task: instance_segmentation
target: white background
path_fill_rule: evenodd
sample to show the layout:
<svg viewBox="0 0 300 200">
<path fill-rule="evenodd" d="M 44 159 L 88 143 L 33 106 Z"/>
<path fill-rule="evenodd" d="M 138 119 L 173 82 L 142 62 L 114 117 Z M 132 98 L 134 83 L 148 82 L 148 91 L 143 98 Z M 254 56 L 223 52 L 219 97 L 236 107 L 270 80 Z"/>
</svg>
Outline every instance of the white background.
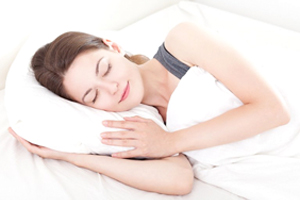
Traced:
<svg viewBox="0 0 300 200">
<path fill-rule="evenodd" d="M 41 1 L 37 0 L 0 0 L 0 89 L 4 89 L 5 79 L 8 69 L 20 48 L 30 33 L 40 29 L 47 30 L 62 28 L 72 30 L 76 29 L 85 30 L 89 29 L 106 30 L 118 30 L 144 17 L 178 2 L 180 0 L 86 0 L 82 1 L 64 0 Z M 256 19 L 289 29 L 300 32 L 300 0 L 190 0 L 232 12 Z"/>
</svg>

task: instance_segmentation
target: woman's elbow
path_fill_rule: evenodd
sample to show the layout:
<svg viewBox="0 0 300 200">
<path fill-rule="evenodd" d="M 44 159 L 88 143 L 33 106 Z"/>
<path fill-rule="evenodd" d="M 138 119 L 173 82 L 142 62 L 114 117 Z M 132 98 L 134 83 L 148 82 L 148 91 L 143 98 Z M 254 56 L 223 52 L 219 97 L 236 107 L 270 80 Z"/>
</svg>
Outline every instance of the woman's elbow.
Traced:
<svg viewBox="0 0 300 200">
<path fill-rule="evenodd" d="M 284 125 L 290 122 L 291 118 L 290 112 L 287 110 L 283 113 L 282 125 Z"/>
<path fill-rule="evenodd" d="M 184 184 L 183 184 L 179 187 L 181 187 L 181 195 L 186 195 L 190 193 L 192 191 L 194 182 L 194 176 L 192 176 L 188 178 L 185 179 L 189 179 L 185 181 Z"/>
<path fill-rule="evenodd" d="M 284 125 L 288 123 L 290 123 L 289 122 L 291 118 L 290 113 L 288 107 L 284 101 L 276 101 L 278 102 L 271 104 L 270 102 L 266 108 L 268 109 L 264 111 L 266 112 L 264 113 L 268 113 L 269 117 L 269 118 L 273 123 L 275 127 Z"/>
<path fill-rule="evenodd" d="M 192 170 L 186 170 L 183 174 L 182 172 L 179 178 L 178 176 L 178 180 L 173 184 L 175 184 L 174 189 L 174 194 L 177 195 L 186 195 L 190 193 L 192 191 L 193 187 L 194 179 L 194 175 Z"/>
<path fill-rule="evenodd" d="M 279 126 L 284 125 L 290 122 L 291 118 L 291 117 L 288 107 L 285 103 L 286 102 L 280 102 L 278 106 L 277 107 L 276 115 L 275 115 L 278 120 Z"/>
</svg>

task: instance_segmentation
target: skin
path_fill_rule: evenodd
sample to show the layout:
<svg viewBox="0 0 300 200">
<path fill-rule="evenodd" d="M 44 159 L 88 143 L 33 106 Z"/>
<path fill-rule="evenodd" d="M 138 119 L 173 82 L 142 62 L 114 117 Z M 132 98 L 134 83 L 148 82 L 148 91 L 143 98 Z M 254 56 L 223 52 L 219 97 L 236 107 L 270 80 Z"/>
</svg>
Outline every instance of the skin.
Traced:
<svg viewBox="0 0 300 200">
<path fill-rule="evenodd" d="M 289 113 L 286 105 L 282 98 L 258 72 L 254 68 L 251 62 L 246 59 L 236 50 L 216 35 L 201 27 L 188 23 L 181 23 L 171 30 L 165 41 L 165 47 L 171 54 L 183 62 L 190 66 L 200 66 L 210 73 L 220 81 L 242 101 L 244 105 L 229 111 L 215 118 L 188 128 L 173 132 L 172 134 L 167 133 L 162 130 L 158 131 L 156 126 L 151 122 L 146 123 L 147 128 L 140 129 L 142 122 L 138 119 L 124 119 L 127 121 L 106 121 L 104 124 L 108 127 L 112 127 L 130 129 L 130 132 L 126 131 L 110 132 L 102 133 L 103 143 L 111 145 L 124 146 L 135 146 L 134 150 L 114 154 L 115 157 L 124 158 L 139 156 L 160 157 L 172 155 L 177 152 L 182 152 L 201 149 L 243 140 L 256 135 L 262 132 L 288 123 L 290 119 Z M 169 97 L 176 83 L 168 71 L 169 77 L 164 79 L 166 81 L 161 88 L 169 88 L 169 93 L 165 97 Z M 158 108 L 164 117 L 167 106 L 168 98 L 165 104 L 164 101 Z M 149 105 L 156 105 L 152 101 Z"/>
<path fill-rule="evenodd" d="M 124 131 L 109 132 L 101 133 L 102 143 L 110 145 L 136 147 L 132 150 L 114 154 L 109 159 L 117 159 L 116 163 L 127 160 L 117 158 L 127 158 L 140 156 L 157 158 L 161 158 L 155 164 L 151 163 L 149 170 L 157 170 L 151 183 L 135 184 L 125 179 L 138 180 L 138 173 L 130 174 L 130 176 L 120 180 L 120 175 L 100 169 L 103 165 L 99 161 L 101 157 L 93 155 L 67 155 L 46 149 L 33 146 L 19 138 L 27 149 L 32 152 L 47 158 L 60 159 L 65 160 L 74 164 L 97 172 L 106 174 L 121 181 L 134 187 L 140 187 L 144 190 L 176 194 L 179 190 L 160 191 L 164 188 L 179 188 L 168 181 L 164 187 L 156 187 L 159 182 L 159 175 L 166 173 L 172 181 L 173 176 L 189 185 L 192 181 L 184 178 L 190 177 L 188 171 L 192 169 L 187 164 L 187 159 L 183 156 L 166 158 L 176 153 L 206 148 L 246 139 L 262 132 L 289 123 L 289 114 L 285 103 L 280 96 L 253 67 L 251 63 L 241 55 L 233 48 L 216 35 L 203 28 L 190 23 L 181 23 L 172 29 L 166 37 L 165 44 L 166 49 L 175 57 L 190 66 L 200 66 L 219 80 L 243 102 L 243 106 L 231 110 L 211 120 L 171 133 L 165 131 L 158 126 L 153 121 L 139 117 L 124 118 L 125 121 L 103 121 L 104 126 L 125 129 Z M 127 110 L 141 103 L 156 107 L 165 120 L 169 100 L 179 81 L 176 77 L 167 71 L 157 60 L 153 59 L 140 66 L 131 63 L 124 58 L 120 47 L 106 39 L 105 41 L 112 51 L 91 51 L 78 56 L 72 64 L 66 75 L 64 83 L 67 90 L 76 101 L 95 108 L 112 111 Z M 101 65 L 100 75 L 95 73 L 96 62 L 102 57 L 108 58 Z M 130 91 L 126 99 L 120 102 L 127 82 L 130 86 Z M 174 172 L 167 173 L 169 167 L 174 164 L 178 167 Z M 87 90 L 91 92 L 84 103 L 81 99 Z M 113 67 L 108 75 L 104 75 L 110 62 Z M 190 191 L 191 187 L 187 188 L 178 193 L 186 193 Z M 188 172 L 183 176 L 177 177 L 181 172 Z M 93 101 L 98 91 L 98 95 L 94 104 Z M 134 161 L 131 165 L 137 165 Z M 163 162 L 166 165 L 160 166 Z M 30 148 L 39 148 L 34 150 Z M 131 166 L 135 170 L 139 170 Z"/>
<path fill-rule="evenodd" d="M 64 85 L 68 94 L 76 101 L 82 104 L 98 109 L 109 111 L 123 111 L 128 110 L 138 105 L 141 101 L 144 94 L 142 79 L 138 67 L 128 60 L 118 52 L 99 49 L 101 50 L 91 50 L 78 55 L 72 63 L 64 79 Z M 125 101 L 122 101 L 122 96 L 128 84 L 130 92 Z"/>
<path fill-rule="evenodd" d="M 51 149 L 33 144 L 25 140 L 19 136 L 9 127 L 9 132 L 30 152 L 44 158 L 66 161 L 80 167 L 99 173 L 103 174 L 119 181 L 125 184 L 135 188 L 151 192 L 154 192 L 172 195 L 185 195 L 192 191 L 194 177 L 191 166 L 184 155 L 180 154 L 179 156 L 159 159 L 146 160 L 142 161 L 137 160 L 121 159 L 105 156 L 80 154 L 68 153 L 51 150 Z M 135 172 L 133 173 L 127 173 L 129 172 Z"/>
</svg>

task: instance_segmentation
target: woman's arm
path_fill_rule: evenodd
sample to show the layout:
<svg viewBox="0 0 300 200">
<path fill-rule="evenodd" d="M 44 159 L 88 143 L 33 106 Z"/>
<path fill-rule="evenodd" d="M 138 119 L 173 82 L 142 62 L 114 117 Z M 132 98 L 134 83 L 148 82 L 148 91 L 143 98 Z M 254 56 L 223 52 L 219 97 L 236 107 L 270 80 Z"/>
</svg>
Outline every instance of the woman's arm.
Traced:
<svg viewBox="0 0 300 200">
<path fill-rule="evenodd" d="M 181 154 L 178 156 L 152 160 L 137 160 L 121 159 L 104 156 L 80 154 L 68 153 L 60 152 L 49 149 L 45 147 L 39 146 L 32 144 L 18 136 L 10 127 L 9 132 L 29 151 L 41 157 L 66 161 L 75 165 L 110 177 L 132 187 L 146 191 L 174 195 L 183 195 L 187 194 L 192 190 L 194 178 L 192 168 L 186 157 Z"/>
<path fill-rule="evenodd" d="M 243 106 L 236 108 L 208 121 L 169 134 L 158 128 L 151 122 L 137 118 L 120 122 L 114 121 L 109 121 L 104 125 L 111 127 L 130 129 L 127 133 L 121 131 L 117 132 L 110 132 L 102 134 L 103 143 L 111 145 L 128 146 L 133 146 L 137 148 L 127 152 L 123 152 L 113 155 L 116 157 L 130 157 L 139 156 L 158 157 L 170 155 L 179 152 L 201 149 L 238 141 L 248 138 L 278 126 L 288 123 L 289 119 L 289 115 L 285 103 L 281 97 L 254 68 L 251 63 L 236 50 L 217 36 L 202 28 L 190 23 L 181 23 L 171 30 L 166 39 L 165 46 L 170 53 L 183 62 L 191 66 L 199 66 L 210 73 L 221 82 L 243 102 Z M 148 128 L 144 128 L 147 124 Z"/>
<path fill-rule="evenodd" d="M 198 66 L 204 69 L 210 73 L 220 81 L 243 102 L 244 105 L 235 109 L 229 111 L 213 119 L 186 129 L 178 131 L 172 134 L 174 143 L 174 147 L 178 152 L 205 148 L 237 141 L 251 137 L 262 132 L 284 124 L 288 123 L 289 119 L 289 115 L 285 103 L 281 97 L 254 68 L 251 63 L 236 50 L 217 36 L 202 28 L 189 23 L 182 23 L 174 28 L 167 37 L 165 45 L 168 50 L 176 57 L 193 66 Z M 189 137 L 185 136 L 189 133 Z"/>
<path fill-rule="evenodd" d="M 136 160 L 122 159 L 105 156 L 85 155 L 73 155 L 73 157 L 68 157 L 67 161 L 78 166 L 103 174 L 135 188 L 147 191 L 173 195 L 183 195 L 187 194 L 191 191 L 194 179 L 192 169 L 188 161 L 184 155 L 180 154 L 179 156 L 152 160 Z"/>
</svg>

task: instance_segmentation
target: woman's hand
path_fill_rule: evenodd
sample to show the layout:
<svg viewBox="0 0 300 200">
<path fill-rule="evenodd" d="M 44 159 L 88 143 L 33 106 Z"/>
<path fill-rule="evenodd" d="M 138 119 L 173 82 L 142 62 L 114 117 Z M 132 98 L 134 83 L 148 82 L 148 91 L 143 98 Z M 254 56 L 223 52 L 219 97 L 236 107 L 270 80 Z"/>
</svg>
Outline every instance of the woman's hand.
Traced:
<svg viewBox="0 0 300 200">
<path fill-rule="evenodd" d="M 23 146 L 30 152 L 39 156 L 43 158 L 55 159 L 60 160 L 66 160 L 67 156 L 68 156 L 71 154 L 57 151 L 41 146 L 33 144 L 22 138 L 15 133 L 12 128 L 9 128 L 8 130 Z"/>
<path fill-rule="evenodd" d="M 134 149 L 129 151 L 116 153 L 111 156 L 121 158 L 144 157 L 150 157 L 154 158 L 165 157 L 170 156 L 178 152 L 172 150 L 173 144 L 172 146 L 171 134 L 162 129 L 161 127 L 151 120 L 136 116 L 134 117 L 124 117 L 125 121 L 104 121 L 103 125 L 107 127 L 126 129 L 128 129 L 123 131 L 105 132 L 101 134 L 103 144 L 111 145 L 115 146 L 134 147 Z"/>
</svg>

